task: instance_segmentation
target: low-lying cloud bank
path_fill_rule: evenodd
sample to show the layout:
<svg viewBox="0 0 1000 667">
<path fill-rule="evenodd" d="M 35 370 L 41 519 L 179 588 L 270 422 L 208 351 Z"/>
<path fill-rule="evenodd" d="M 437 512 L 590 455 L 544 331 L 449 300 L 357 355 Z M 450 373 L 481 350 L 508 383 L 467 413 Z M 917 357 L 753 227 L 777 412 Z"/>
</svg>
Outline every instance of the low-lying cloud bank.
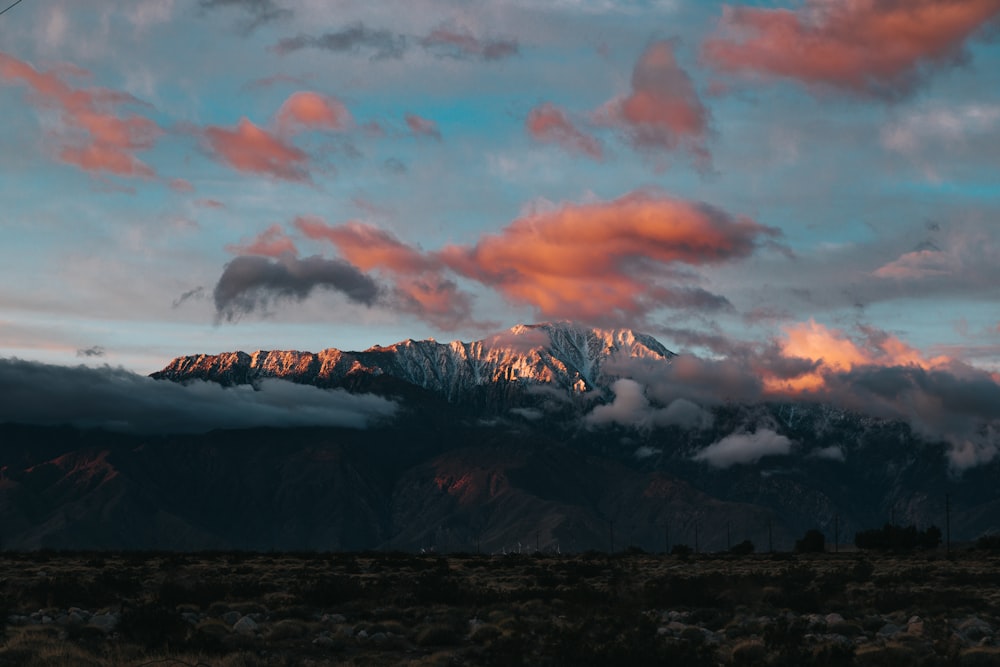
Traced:
<svg viewBox="0 0 1000 667">
<path fill-rule="evenodd" d="M 949 463 L 956 472 L 992 461 L 1000 452 L 1000 376 L 950 357 L 928 357 L 889 333 L 862 326 L 852 335 L 811 321 L 787 326 L 782 338 L 758 344 L 719 340 L 714 343 L 719 359 L 684 355 L 662 362 L 646 359 L 617 358 L 604 366 L 605 373 L 622 378 L 613 384 L 613 402 L 595 408 L 584 420 L 591 426 L 613 423 L 643 429 L 670 424 L 698 427 L 711 424 L 707 410 L 726 403 L 751 404 L 764 402 L 826 404 L 851 412 L 907 422 L 917 435 L 929 441 L 943 441 L 949 444 Z M 755 461 L 752 452 L 783 448 L 785 444 L 737 433 L 705 449 L 699 458 L 715 465 Z M 750 459 L 741 460 L 737 450 L 746 452 Z"/>
<path fill-rule="evenodd" d="M 263 380 L 256 390 L 249 386 L 226 388 L 212 382 L 194 381 L 182 384 L 156 380 L 118 368 L 65 367 L 15 359 L 0 359 L 0 423 L 97 427 L 144 434 L 163 433 L 197 433 L 220 429 L 323 426 L 365 429 L 375 422 L 393 417 L 399 407 L 395 402 L 369 394 L 354 395 L 340 389 L 329 390 L 272 379 Z"/>
</svg>

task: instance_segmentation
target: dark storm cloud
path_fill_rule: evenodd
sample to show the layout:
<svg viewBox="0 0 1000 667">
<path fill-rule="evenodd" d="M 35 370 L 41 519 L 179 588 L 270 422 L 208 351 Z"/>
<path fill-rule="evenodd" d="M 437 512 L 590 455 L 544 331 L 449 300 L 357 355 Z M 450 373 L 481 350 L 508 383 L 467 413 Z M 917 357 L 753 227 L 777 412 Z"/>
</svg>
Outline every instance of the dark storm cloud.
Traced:
<svg viewBox="0 0 1000 667">
<path fill-rule="evenodd" d="M 141 433 L 197 433 L 220 429 L 263 427 L 327 426 L 364 428 L 375 421 L 392 417 L 398 407 L 394 402 L 372 395 L 354 395 L 342 390 L 326 390 L 275 379 L 265 379 L 258 387 L 242 386 L 230 388 L 198 380 L 183 384 L 149 378 L 118 368 L 64 367 L 14 359 L 0 359 L 0 422 L 47 425 L 68 424 L 81 427 L 100 427 L 119 431 Z"/>
<path fill-rule="evenodd" d="M 334 32 L 328 32 L 318 36 L 302 34 L 280 41 L 271 49 L 282 56 L 308 47 L 336 53 L 371 53 L 371 59 L 398 59 L 404 55 L 408 47 L 407 40 L 404 35 L 397 34 L 385 29 L 371 29 L 361 22 Z"/>
<path fill-rule="evenodd" d="M 238 24 L 241 31 L 248 34 L 267 23 L 290 18 L 293 14 L 292 10 L 280 7 L 274 0 L 199 0 L 199 6 L 203 9 L 209 10 L 232 7 L 243 11 L 249 16 Z"/>
<path fill-rule="evenodd" d="M 105 356 L 106 352 L 105 348 L 98 345 L 97 345 L 86 348 L 81 348 L 76 351 L 76 356 L 89 358 Z"/>
<path fill-rule="evenodd" d="M 325 287 L 342 293 L 351 301 L 370 306 L 379 298 L 380 290 L 376 282 L 346 261 L 315 256 L 303 258 L 287 256 L 276 259 L 259 256 L 240 256 L 228 263 L 214 289 L 213 294 L 218 317 L 230 321 L 263 307 L 276 300 L 287 299 L 302 301 L 316 288 Z"/>
</svg>

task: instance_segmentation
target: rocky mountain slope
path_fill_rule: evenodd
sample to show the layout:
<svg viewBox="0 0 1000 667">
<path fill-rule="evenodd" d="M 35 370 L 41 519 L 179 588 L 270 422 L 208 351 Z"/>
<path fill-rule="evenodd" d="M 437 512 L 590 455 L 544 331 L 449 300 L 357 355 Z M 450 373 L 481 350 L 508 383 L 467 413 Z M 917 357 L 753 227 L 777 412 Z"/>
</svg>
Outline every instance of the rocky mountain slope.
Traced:
<svg viewBox="0 0 1000 667">
<path fill-rule="evenodd" d="M 653 337 L 624 329 L 603 330 L 578 327 L 568 323 L 548 323 L 536 325 L 520 325 L 493 337 L 469 343 L 406 340 L 386 347 L 376 346 L 360 352 L 347 352 L 331 348 L 320 352 L 280 351 L 233 352 L 214 355 L 196 355 L 177 358 L 151 377 L 176 381 L 199 379 L 230 385 L 251 383 L 266 378 L 277 378 L 324 387 L 352 387 L 364 376 L 387 376 L 439 394 L 452 402 L 460 402 L 475 394 L 477 389 L 542 384 L 575 394 L 581 394 L 598 386 L 606 387 L 612 378 L 604 371 L 608 360 L 619 357 L 667 360 L 675 355 Z"/>
</svg>

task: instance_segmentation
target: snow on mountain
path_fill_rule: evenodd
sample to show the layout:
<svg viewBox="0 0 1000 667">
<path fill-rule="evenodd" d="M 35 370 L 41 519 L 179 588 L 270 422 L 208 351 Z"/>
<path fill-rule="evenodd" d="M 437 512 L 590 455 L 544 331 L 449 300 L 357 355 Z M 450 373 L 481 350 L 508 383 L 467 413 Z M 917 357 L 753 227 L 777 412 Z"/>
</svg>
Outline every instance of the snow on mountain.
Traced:
<svg viewBox="0 0 1000 667">
<path fill-rule="evenodd" d="M 330 348 L 317 353 L 294 351 L 259 351 L 249 354 L 242 352 L 179 357 L 151 377 L 171 380 L 204 379 L 228 385 L 252 383 L 260 379 L 273 377 L 322 386 L 339 386 L 357 374 L 388 375 L 443 395 L 450 401 L 459 400 L 465 392 L 482 385 L 522 382 L 541 383 L 575 393 L 582 393 L 597 387 L 606 387 L 614 378 L 603 370 L 608 361 L 617 357 L 669 360 L 675 355 L 653 337 L 626 329 L 593 329 L 560 322 L 518 326 L 479 341 L 442 343 L 431 340 L 406 340 L 386 347 L 376 346 L 360 352 L 346 352 Z"/>
</svg>

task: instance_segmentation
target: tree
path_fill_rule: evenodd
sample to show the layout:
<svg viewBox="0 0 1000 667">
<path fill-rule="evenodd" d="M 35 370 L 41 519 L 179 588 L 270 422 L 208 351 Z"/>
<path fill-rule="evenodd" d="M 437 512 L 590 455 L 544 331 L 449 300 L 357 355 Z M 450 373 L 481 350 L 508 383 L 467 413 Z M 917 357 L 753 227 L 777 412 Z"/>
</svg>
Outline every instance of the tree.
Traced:
<svg viewBox="0 0 1000 667">
<path fill-rule="evenodd" d="M 795 551 L 798 553 L 821 553 L 825 552 L 825 537 L 821 531 L 817 529 L 811 529 L 807 531 L 803 537 L 795 542 Z"/>
</svg>

